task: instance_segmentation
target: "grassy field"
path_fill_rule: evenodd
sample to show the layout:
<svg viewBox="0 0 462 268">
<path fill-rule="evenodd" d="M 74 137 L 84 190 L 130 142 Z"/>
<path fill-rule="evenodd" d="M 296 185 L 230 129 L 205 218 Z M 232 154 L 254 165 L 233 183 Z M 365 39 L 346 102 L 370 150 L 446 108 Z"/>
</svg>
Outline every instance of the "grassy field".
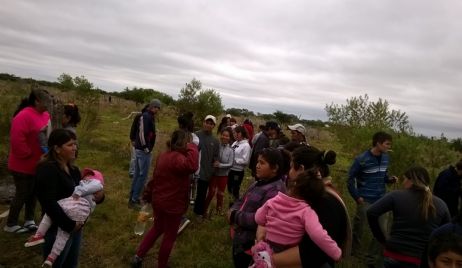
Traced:
<svg viewBox="0 0 462 268">
<path fill-rule="evenodd" d="M 142 238 L 133 234 L 133 229 L 136 219 L 137 213 L 127 208 L 127 202 L 131 181 L 128 175 L 128 169 L 130 154 L 128 135 L 132 119 L 127 117 L 131 112 L 141 110 L 133 103 L 113 98 L 111 104 L 101 97 L 99 105 L 99 113 L 95 125 L 87 130 L 77 128 L 79 139 L 79 156 L 76 163 L 80 168 L 91 167 L 102 171 L 105 176 L 105 186 L 106 198 L 105 202 L 97 207 L 84 228 L 84 239 L 80 261 L 80 267 L 129 267 L 129 261 Z M 202 222 L 193 219 L 192 223 L 177 239 L 170 261 L 171 267 L 232 267 L 231 252 L 231 241 L 229 237 L 229 226 L 223 217 L 214 216 L 209 220 Z M 40 246 L 25 249 L 23 245 L 29 234 L 11 234 L 0 231 L 0 267 L 38 267 L 42 261 Z M 333 167 L 332 176 L 337 187 L 343 194 L 351 215 L 354 211 L 354 205 L 346 190 L 346 171 L 352 160 L 351 154 L 343 152 L 341 146 L 334 135 L 325 130 L 311 129 L 310 134 L 310 143 L 322 149 L 334 149 L 338 154 L 337 164 Z M 158 122 L 159 137 L 155 149 L 154 160 L 160 150 L 164 150 L 167 138 L 176 125 L 176 115 L 174 110 L 168 107 L 161 110 Z M 144 267 L 155 267 L 158 242 L 146 259 Z M 20 86 L 9 102 L 17 103 L 20 95 L 25 93 L 24 86 Z M 340 263 L 337 267 L 359 267 L 354 263 L 348 260 Z M 244 182 L 243 191 L 249 185 L 252 179 L 247 176 Z M 3 139 L 0 151 L 5 157 L 6 145 Z M 7 204 L 0 204 L 1 213 L 9 208 Z M 1 219 L 0 228 L 5 224 L 5 219 Z M 36 221 L 40 220 L 38 207 Z M 193 218 L 191 210 L 188 215 Z"/>
</svg>

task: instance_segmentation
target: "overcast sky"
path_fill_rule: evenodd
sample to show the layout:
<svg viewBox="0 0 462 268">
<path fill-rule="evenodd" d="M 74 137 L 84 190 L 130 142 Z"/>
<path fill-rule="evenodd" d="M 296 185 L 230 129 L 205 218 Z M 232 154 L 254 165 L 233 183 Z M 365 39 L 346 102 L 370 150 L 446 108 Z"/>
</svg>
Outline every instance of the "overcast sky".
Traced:
<svg viewBox="0 0 462 268">
<path fill-rule="evenodd" d="M 245 108 L 256 112 L 271 113 L 279 110 L 306 118 L 326 120 L 325 105 L 332 103 L 344 104 L 347 98 L 368 94 L 371 100 L 387 99 L 393 109 L 398 109 L 408 114 L 412 125 L 417 133 L 438 136 L 442 133 L 451 138 L 462 137 L 462 74 L 462 1 L 358 1 L 336 0 L 310 1 L 303 0 L 225 1 L 173 1 L 102 0 L 94 1 L 16 1 L 3 1 L 0 7 L 0 71 L 24 77 L 54 81 L 63 72 L 75 76 L 83 75 L 96 86 L 107 91 L 119 91 L 127 87 L 153 88 L 177 98 L 180 89 L 194 77 L 203 83 L 203 87 L 216 89 L 220 94 L 226 107 Z"/>
</svg>

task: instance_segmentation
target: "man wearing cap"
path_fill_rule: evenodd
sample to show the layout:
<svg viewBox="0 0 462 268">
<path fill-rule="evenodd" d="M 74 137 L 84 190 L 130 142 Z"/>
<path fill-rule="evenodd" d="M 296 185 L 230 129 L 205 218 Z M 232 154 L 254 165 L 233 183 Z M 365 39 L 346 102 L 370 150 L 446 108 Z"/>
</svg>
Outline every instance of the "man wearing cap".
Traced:
<svg viewBox="0 0 462 268">
<path fill-rule="evenodd" d="M 139 119 L 138 127 L 135 132 L 135 139 L 134 143 L 135 151 L 135 169 L 132 182 L 129 201 L 129 207 L 134 208 L 140 208 L 140 194 L 144 186 L 150 166 L 152 157 L 152 152 L 156 139 L 155 116 L 161 108 L 161 102 L 157 99 L 153 99 L 148 106 Z"/>
<path fill-rule="evenodd" d="M 202 216 L 205 214 L 205 201 L 208 187 L 210 179 L 213 173 L 214 169 L 213 165 L 215 161 L 218 161 L 219 155 L 219 141 L 213 136 L 212 131 L 216 124 L 216 118 L 211 115 L 207 115 L 204 120 L 203 125 L 203 129 L 195 133 L 199 138 L 199 144 L 198 148 L 200 152 L 200 156 L 199 179 L 197 183 L 197 189 L 196 198 L 194 204 L 194 214 Z"/>
<path fill-rule="evenodd" d="M 290 130 L 291 134 L 291 140 L 292 142 L 296 142 L 302 144 L 306 144 L 306 140 L 305 133 L 306 132 L 305 128 L 302 124 L 298 123 L 296 124 L 287 126 L 288 130 Z"/>
</svg>

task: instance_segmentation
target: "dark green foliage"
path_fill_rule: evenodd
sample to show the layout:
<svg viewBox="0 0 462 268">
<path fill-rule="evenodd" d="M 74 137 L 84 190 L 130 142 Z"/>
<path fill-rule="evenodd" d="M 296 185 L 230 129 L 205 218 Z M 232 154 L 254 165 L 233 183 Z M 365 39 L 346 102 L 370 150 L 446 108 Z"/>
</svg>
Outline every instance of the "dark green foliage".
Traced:
<svg viewBox="0 0 462 268">
<path fill-rule="evenodd" d="M 451 148 L 456 151 L 462 153 L 462 138 L 458 138 L 451 141 Z"/>
<path fill-rule="evenodd" d="M 251 117 L 255 116 L 254 112 L 244 108 L 227 108 L 229 109 L 225 109 L 224 113 L 226 114 L 230 114 L 233 116 L 239 117 L 243 117 L 247 118 L 253 116 Z"/>
<path fill-rule="evenodd" d="M 184 87 L 180 91 L 176 105 L 180 113 L 189 112 L 193 112 L 196 126 L 200 126 L 205 116 L 209 114 L 217 116 L 223 112 L 223 107 L 221 97 L 217 91 L 213 89 L 209 89 L 205 90 L 202 89 L 202 83 L 194 78 L 190 83 L 186 83 Z"/>
<path fill-rule="evenodd" d="M 376 102 L 369 101 L 369 97 L 366 93 L 364 96 L 355 97 L 346 100 L 346 104 L 344 105 L 333 104 L 327 105 L 325 107 L 330 124 L 339 125 L 354 127 L 365 127 L 377 129 L 391 129 L 400 133 L 413 133 L 408 117 L 405 113 L 398 110 L 390 110 L 388 101 L 380 99 Z"/>
<path fill-rule="evenodd" d="M 124 99 L 133 101 L 139 104 L 144 104 L 148 103 L 153 99 L 158 99 L 165 105 L 173 105 L 175 102 L 173 98 L 169 95 L 152 89 L 147 89 L 134 87 L 133 89 L 125 88 L 125 90 L 121 92 L 112 92 L 111 95 L 117 96 Z"/>
<path fill-rule="evenodd" d="M 368 95 L 363 96 L 355 97 L 347 100 L 347 104 L 340 106 L 336 104 L 326 105 L 326 111 L 330 121 L 333 126 L 332 129 L 337 136 L 345 151 L 349 154 L 352 160 L 356 155 L 369 148 L 372 147 L 371 140 L 372 135 L 378 131 L 385 131 L 389 133 L 393 136 L 393 148 L 390 154 L 392 160 L 390 167 L 390 174 L 400 175 L 413 164 L 418 164 L 427 168 L 432 176 L 434 177 L 441 168 L 453 162 L 457 159 L 457 154 L 452 150 L 446 138 L 442 135 L 440 139 L 430 138 L 414 135 L 407 115 L 403 112 L 389 109 L 388 101 L 379 99 L 379 102 L 369 102 Z"/>
</svg>

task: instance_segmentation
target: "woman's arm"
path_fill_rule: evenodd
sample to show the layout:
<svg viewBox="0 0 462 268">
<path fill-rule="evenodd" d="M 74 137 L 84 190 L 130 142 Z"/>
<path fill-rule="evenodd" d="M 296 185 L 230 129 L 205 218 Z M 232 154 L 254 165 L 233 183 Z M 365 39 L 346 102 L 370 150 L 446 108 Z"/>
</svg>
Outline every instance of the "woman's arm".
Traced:
<svg viewBox="0 0 462 268">
<path fill-rule="evenodd" d="M 221 168 L 231 168 L 233 166 L 234 160 L 234 151 L 232 149 L 228 149 L 230 150 L 227 150 L 226 160 L 228 161 L 224 162 L 220 162 L 218 167 Z M 221 158 L 220 161 L 222 160 Z"/>
<path fill-rule="evenodd" d="M 57 166 L 52 164 L 44 164 L 38 166 L 37 171 L 37 196 L 41 204 L 43 211 L 52 219 L 53 223 L 57 224 L 60 228 L 67 232 L 71 232 L 75 229 L 76 222 L 70 219 L 65 213 L 61 207 L 57 202 L 59 200 L 59 196 L 62 195 L 62 189 L 59 189 L 60 182 L 61 176 L 60 172 Z"/>
<path fill-rule="evenodd" d="M 313 242 L 331 258 L 336 261 L 340 260 L 342 254 L 341 250 L 335 241 L 331 238 L 327 232 L 323 227 L 319 221 L 318 217 L 314 210 L 307 206 L 303 217 L 305 225 L 305 230 Z"/>
<path fill-rule="evenodd" d="M 367 217 L 369 225 L 371 229 L 372 233 L 377 240 L 379 242 L 383 244 L 386 242 L 386 238 L 380 226 L 379 221 L 379 217 L 387 212 L 392 210 L 393 204 L 393 200 L 392 196 L 393 192 L 390 192 L 377 201 L 372 204 L 367 210 Z"/>
</svg>

